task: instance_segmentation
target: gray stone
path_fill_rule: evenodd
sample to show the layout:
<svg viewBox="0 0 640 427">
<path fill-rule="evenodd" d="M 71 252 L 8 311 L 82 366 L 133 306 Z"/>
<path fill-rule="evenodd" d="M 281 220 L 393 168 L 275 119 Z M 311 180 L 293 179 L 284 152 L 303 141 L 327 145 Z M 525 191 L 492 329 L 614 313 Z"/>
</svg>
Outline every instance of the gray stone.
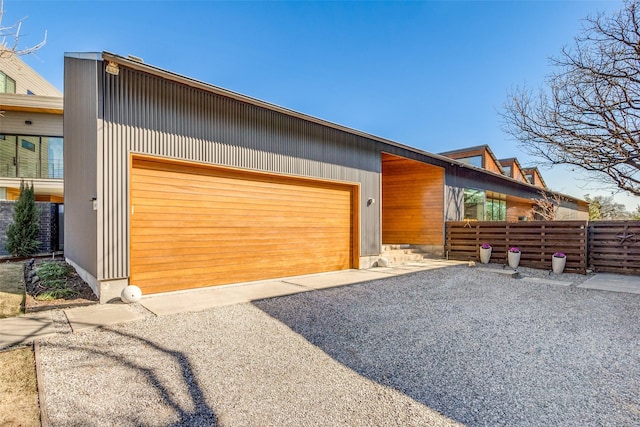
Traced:
<svg viewBox="0 0 640 427">
<path fill-rule="evenodd" d="M 34 284 L 39 282 L 40 280 L 39 276 L 35 275 L 31 278 L 31 283 L 33 283 Z"/>
</svg>

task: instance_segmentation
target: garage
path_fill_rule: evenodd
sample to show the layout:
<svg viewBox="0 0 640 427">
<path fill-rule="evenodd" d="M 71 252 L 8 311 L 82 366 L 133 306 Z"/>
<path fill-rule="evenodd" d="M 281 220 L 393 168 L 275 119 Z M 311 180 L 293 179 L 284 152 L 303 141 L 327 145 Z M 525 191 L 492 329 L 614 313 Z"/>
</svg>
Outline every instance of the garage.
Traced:
<svg viewBox="0 0 640 427">
<path fill-rule="evenodd" d="M 133 155 L 131 160 L 130 189 L 130 283 L 139 286 L 145 294 L 356 268 L 358 257 L 358 185 L 273 174 Z"/>
</svg>

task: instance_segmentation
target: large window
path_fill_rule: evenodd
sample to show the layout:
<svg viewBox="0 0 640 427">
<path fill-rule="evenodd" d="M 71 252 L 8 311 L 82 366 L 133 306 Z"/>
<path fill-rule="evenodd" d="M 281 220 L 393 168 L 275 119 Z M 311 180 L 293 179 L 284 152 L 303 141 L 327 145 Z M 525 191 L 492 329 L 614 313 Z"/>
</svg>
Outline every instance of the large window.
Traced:
<svg viewBox="0 0 640 427">
<path fill-rule="evenodd" d="M 0 71 L 0 93 L 16 93 L 16 81 L 11 78 L 4 73 Z"/>
<path fill-rule="evenodd" d="M 20 135 L 0 135 L 0 176 L 14 178 L 30 178 L 63 179 L 63 138 Z"/>
<path fill-rule="evenodd" d="M 483 165 L 482 156 L 473 156 L 469 157 L 457 159 L 459 161 L 479 168 L 483 168 Z"/>
<path fill-rule="evenodd" d="M 504 195 L 500 196 L 496 194 L 487 194 L 486 203 L 486 220 L 491 221 L 506 221 L 506 199 Z"/>
<path fill-rule="evenodd" d="M 505 221 L 507 208 L 505 195 L 493 192 L 473 189 L 464 189 L 464 219 L 468 220 Z"/>
<path fill-rule="evenodd" d="M 485 192 L 481 190 L 469 189 L 464 189 L 464 219 L 477 220 L 484 220 L 485 216 Z"/>
</svg>

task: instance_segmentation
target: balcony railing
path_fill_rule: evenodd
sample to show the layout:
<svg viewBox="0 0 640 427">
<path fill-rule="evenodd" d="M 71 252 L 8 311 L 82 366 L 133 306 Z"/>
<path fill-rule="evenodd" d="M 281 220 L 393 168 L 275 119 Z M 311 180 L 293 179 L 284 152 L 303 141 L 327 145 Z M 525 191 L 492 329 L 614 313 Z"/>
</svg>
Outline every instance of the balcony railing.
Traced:
<svg viewBox="0 0 640 427">
<path fill-rule="evenodd" d="M 63 179 L 64 175 L 64 163 L 62 159 L 52 160 L 46 162 L 33 162 L 35 161 L 15 164 L 12 158 L 9 162 L 6 161 L 0 162 L 0 177 L 7 178 L 21 178 L 44 179 Z"/>
</svg>

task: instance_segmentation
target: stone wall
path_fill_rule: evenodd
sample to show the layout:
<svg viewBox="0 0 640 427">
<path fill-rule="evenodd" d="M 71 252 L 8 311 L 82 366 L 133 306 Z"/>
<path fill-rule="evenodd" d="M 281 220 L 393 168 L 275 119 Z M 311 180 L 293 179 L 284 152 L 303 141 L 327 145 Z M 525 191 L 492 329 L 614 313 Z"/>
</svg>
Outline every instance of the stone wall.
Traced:
<svg viewBox="0 0 640 427">
<path fill-rule="evenodd" d="M 40 231 L 38 239 L 41 243 L 39 253 L 51 253 L 55 248 L 56 244 L 55 237 L 57 204 L 48 202 L 36 202 L 36 206 L 40 209 Z M 9 226 L 13 221 L 13 212 L 15 201 L 0 201 L 0 255 L 9 255 L 5 247 L 6 243 L 6 233 Z"/>
</svg>

